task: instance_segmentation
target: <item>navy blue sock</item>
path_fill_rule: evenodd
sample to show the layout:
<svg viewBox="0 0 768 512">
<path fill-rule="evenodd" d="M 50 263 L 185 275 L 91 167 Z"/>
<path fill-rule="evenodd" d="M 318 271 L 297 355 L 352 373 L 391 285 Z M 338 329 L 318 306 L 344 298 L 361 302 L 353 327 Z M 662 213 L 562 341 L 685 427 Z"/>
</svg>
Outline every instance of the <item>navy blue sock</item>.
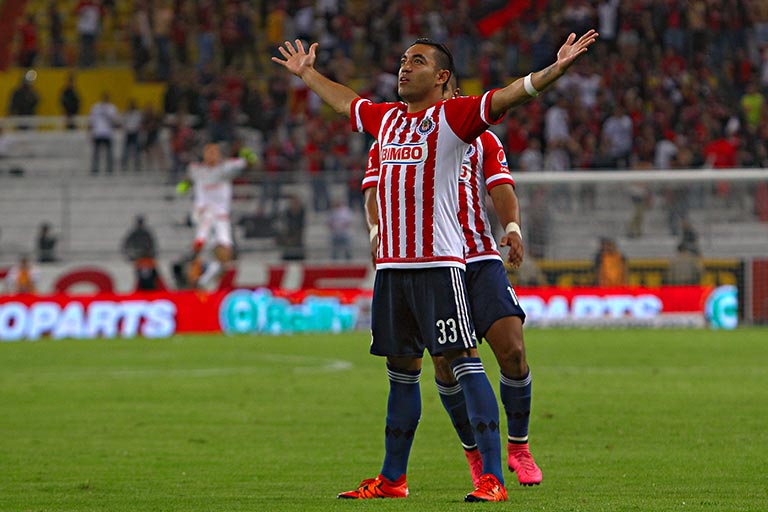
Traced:
<svg viewBox="0 0 768 512">
<path fill-rule="evenodd" d="M 385 433 L 385 457 L 381 472 L 384 477 L 390 480 L 396 480 L 402 475 L 406 473 L 409 456 L 415 432 L 419 422 L 421 413 L 421 403 L 419 379 L 421 372 L 396 369 L 387 364 L 387 370 L 390 386 L 387 408 L 387 413 Z"/>
<path fill-rule="evenodd" d="M 501 450 L 499 428 L 499 410 L 494 391 L 485 373 L 480 358 L 465 357 L 454 360 L 451 364 L 454 374 L 464 391 L 468 414 L 482 459 L 484 473 L 494 475 L 500 483 L 504 483 L 501 461 Z"/>
<path fill-rule="evenodd" d="M 468 450 L 477 448 L 477 446 L 471 424 L 468 417 L 465 398 L 460 384 L 446 384 L 436 379 L 436 384 L 442 404 L 447 412 L 462 444 L 464 448 Z"/>
<path fill-rule="evenodd" d="M 500 397 L 505 410 L 508 424 L 508 441 L 515 444 L 523 444 L 528 442 L 528 432 L 531 402 L 531 374 L 529 369 L 527 376 L 522 379 L 518 380 L 508 378 L 502 372 L 500 380 Z"/>
</svg>

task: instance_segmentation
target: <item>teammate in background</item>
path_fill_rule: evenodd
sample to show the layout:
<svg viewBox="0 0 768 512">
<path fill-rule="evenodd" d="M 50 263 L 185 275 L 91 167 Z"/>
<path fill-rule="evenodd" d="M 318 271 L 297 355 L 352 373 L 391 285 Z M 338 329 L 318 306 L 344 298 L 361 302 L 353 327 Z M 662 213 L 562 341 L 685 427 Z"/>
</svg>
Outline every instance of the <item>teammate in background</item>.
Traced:
<svg viewBox="0 0 768 512">
<path fill-rule="evenodd" d="M 521 485 L 535 485 L 541 483 L 542 475 L 528 449 L 528 431 L 531 397 L 531 375 L 526 361 L 522 327 L 525 315 L 509 282 L 501 255 L 498 251 L 485 205 L 486 193 L 490 194 L 497 216 L 507 230 L 500 242 L 500 246 L 509 246 L 508 261 L 516 269 L 523 263 L 523 252 L 519 206 L 514 181 L 509 171 L 503 146 L 496 135 L 488 130 L 472 143 L 464 156 L 460 178 L 460 219 L 467 245 L 465 277 L 469 294 L 469 302 L 478 339 L 486 338 L 500 366 L 500 394 L 507 418 L 508 428 L 508 468 L 516 474 Z M 436 384 L 443 404 L 450 417 L 464 448 L 475 487 L 482 473 L 482 461 L 468 421 L 466 406 L 460 387 L 444 357 L 432 355 Z M 379 223 L 375 194 L 379 176 L 379 145 L 375 141 L 370 148 L 367 167 L 362 186 L 365 195 L 366 219 L 369 230 Z M 459 94 L 457 80 L 452 76 L 445 96 L 449 98 Z M 372 242 L 374 261 L 377 248 Z"/>
<path fill-rule="evenodd" d="M 232 196 L 232 181 L 247 167 L 258 161 L 254 152 L 247 148 L 241 149 L 238 158 L 223 159 L 220 145 L 216 143 L 209 143 L 204 146 L 202 162 L 190 164 L 187 169 L 188 178 L 177 185 L 177 191 L 182 195 L 192 186 L 194 190 L 194 205 L 193 218 L 196 225 L 196 232 L 192 249 L 194 256 L 191 264 L 203 267 L 200 254 L 209 237 L 213 234 L 215 260 L 204 266 L 204 270 L 192 285 L 199 288 L 209 288 L 214 280 L 231 267 L 233 252 L 233 241 L 230 215 Z"/>
<path fill-rule="evenodd" d="M 286 42 L 272 60 L 302 79 L 306 85 L 341 114 L 349 115 L 356 131 L 366 131 L 377 138 L 382 156 L 377 191 L 378 225 L 370 232 L 377 241 L 376 270 L 372 308 L 372 354 L 386 356 L 390 386 L 385 434 L 385 459 L 379 476 L 363 481 L 356 489 L 339 494 L 339 498 L 407 497 L 406 465 L 421 412 L 419 381 L 424 349 L 445 357 L 461 387 L 484 470 L 476 489 L 465 496 L 465 501 L 504 501 L 508 497 L 503 484 L 496 398 L 479 359 L 471 355 L 476 341 L 466 295 L 463 233 L 457 217 L 460 166 L 469 144 L 493 123 L 498 123 L 508 109 L 525 102 L 558 79 L 597 38 L 597 32 L 591 30 L 578 40 L 572 33 L 558 52 L 558 59 L 552 66 L 477 97 L 462 97 L 444 101 L 443 96 L 454 69 L 452 56 L 444 45 L 420 39 L 401 56 L 398 91 L 404 102 L 373 104 L 345 86 L 328 79 L 314 68 L 318 43 L 313 43 L 306 52 L 301 41 Z"/>
</svg>

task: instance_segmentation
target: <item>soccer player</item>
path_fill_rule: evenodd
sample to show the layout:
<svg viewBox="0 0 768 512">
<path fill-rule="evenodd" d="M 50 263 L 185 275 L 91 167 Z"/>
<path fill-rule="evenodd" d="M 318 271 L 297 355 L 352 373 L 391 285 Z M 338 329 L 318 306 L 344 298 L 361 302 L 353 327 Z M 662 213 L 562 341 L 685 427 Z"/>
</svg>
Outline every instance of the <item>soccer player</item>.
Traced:
<svg viewBox="0 0 768 512">
<path fill-rule="evenodd" d="M 209 286 L 211 282 L 231 266 L 233 241 L 230 215 L 232 195 L 232 181 L 247 167 L 255 162 L 257 158 L 253 152 L 247 148 L 242 149 L 238 158 L 223 159 L 219 143 L 211 142 L 204 145 L 202 162 L 191 163 L 187 168 L 188 179 L 181 182 L 176 188 L 181 194 L 187 191 L 191 185 L 194 189 L 194 205 L 193 216 L 196 226 L 196 232 L 192 248 L 195 258 L 199 258 L 200 253 L 212 233 L 215 244 L 214 253 L 217 260 L 206 265 L 195 286 L 204 288 Z"/>
<path fill-rule="evenodd" d="M 404 102 L 375 104 L 360 97 L 349 88 L 327 78 L 314 68 L 318 43 L 312 43 L 306 51 L 301 41 L 287 42 L 278 49 L 282 57 L 271 58 L 297 76 L 336 111 L 350 117 L 354 128 L 375 135 L 380 147 L 381 164 L 377 189 L 378 225 L 374 233 L 379 237 L 374 285 L 371 354 L 386 356 L 390 386 L 385 433 L 385 458 L 379 476 L 363 481 L 356 489 L 339 494 L 339 498 L 407 497 L 408 491 L 406 476 L 407 462 L 421 411 L 419 380 L 424 350 L 445 357 L 462 391 L 484 469 L 476 489 L 465 496 L 466 501 L 506 501 L 501 461 L 496 398 L 479 359 L 471 355 L 476 343 L 464 278 L 464 241 L 458 215 L 460 165 L 469 144 L 493 123 L 498 123 L 507 110 L 526 101 L 559 78 L 598 37 L 593 29 L 578 39 L 572 33 L 558 52 L 557 62 L 545 69 L 480 96 L 442 100 L 454 67 L 452 57 L 445 46 L 421 39 L 405 50 L 400 63 L 398 93 Z"/>
<path fill-rule="evenodd" d="M 463 159 L 460 177 L 460 218 L 467 244 L 465 277 L 469 294 L 469 302 L 478 339 L 486 338 L 496 357 L 501 369 L 500 394 L 508 421 L 508 468 L 515 472 L 521 485 L 538 485 L 543 477 L 528 448 L 528 430 L 531 396 L 531 379 L 525 356 L 522 326 L 525 315 L 507 278 L 502 259 L 495 242 L 485 205 L 486 192 L 490 195 L 500 221 L 507 229 L 500 242 L 501 246 L 509 246 L 508 260 L 514 268 L 522 263 L 523 253 L 519 206 L 502 144 L 496 135 L 488 130 L 472 143 Z M 482 461 L 469 425 L 464 398 L 445 358 L 432 355 L 436 384 L 442 401 L 462 442 L 476 487 L 482 474 Z M 374 267 L 377 237 L 373 227 L 379 223 L 375 194 L 379 176 L 379 145 L 375 141 L 370 148 L 362 189 L 365 196 L 366 220 L 370 229 Z M 445 97 L 451 97 L 458 94 L 457 80 L 452 76 Z"/>
</svg>

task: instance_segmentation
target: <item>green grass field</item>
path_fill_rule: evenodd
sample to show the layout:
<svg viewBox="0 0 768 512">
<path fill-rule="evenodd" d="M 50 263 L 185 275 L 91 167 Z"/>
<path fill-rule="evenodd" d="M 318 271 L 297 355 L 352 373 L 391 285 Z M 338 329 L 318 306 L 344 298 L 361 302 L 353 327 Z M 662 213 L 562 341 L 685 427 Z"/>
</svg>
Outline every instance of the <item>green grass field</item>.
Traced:
<svg viewBox="0 0 768 512">
<path fill-rule="evenodd" d="M 443 511 L 493 508 L 520 511 L 768 511 L 768 331 L 584 330 L 530 330 L 525 336 L 534 378 L 534 398 L 531 427 L 531 447 L 545 475 L 541 486 L 525 489 L 508 473 L 508 504 L 466 504 L 462 498 L 470 489 L 469 472 L 459 443 L 439 402 L 429 367 L 422 374 L 423 415 L 412 453 L 408 477 L 411 495 L 407 500 L 340 501 L 334 495 L 379 472 L 383 454 L 383 428 L 387 388 L 383 359 L 367 355 L 368 334 L 249 337 L 198 336 L 159 340 L 44 341 L 0 344 L 0 511 L 271 511 L 392 510 Z M 481 352 L 493 385 L 497 388 L 498 368 L 485 344 Z"/>
</svg>

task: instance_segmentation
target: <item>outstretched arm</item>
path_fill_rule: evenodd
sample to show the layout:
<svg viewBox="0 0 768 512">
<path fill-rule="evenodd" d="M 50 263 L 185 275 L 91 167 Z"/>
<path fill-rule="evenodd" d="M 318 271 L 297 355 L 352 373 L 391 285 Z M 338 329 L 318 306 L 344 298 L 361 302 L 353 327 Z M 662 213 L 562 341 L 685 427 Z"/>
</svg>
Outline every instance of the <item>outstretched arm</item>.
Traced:
<svg viewBox="0 0 768 512">
<path fill-rule="evenodd" d="M 337 112 L 348 117 L 350 116 L 351 102 L 359 96 L 351 89 L 327 78 L 314 68 L 318 43 L 312 43 L 306 52 L 300 39 L 295 39 L 295 45 L 288 41 L 278 48 L 284 59 L 272 57 L 272 61 L 281 65 L 304 81 L 306 85 Z"/>
<path fill-rule="evenodd" d="M 534 96 L 528 93 L 534 91 L 534 95 L 544 90 L 564 75 L 568 68 L 583 54 L 587 52 L 589 47 L 597 40 L 598 34 L 595 30 L 591 29 L 577 40 L 575 34 L 571 33 L 562 47 L 558 50 L 556 62 L 544 69 L 530 74 L 529 88 L 534 88 L 527 92 L 525 84 L 526 78 L 519 78 L 504 88 L 496 92 L 491 98 L 490 112 L 493 119 L 497 119 L 510 109 L 524 103 Z"/>
</svg>

